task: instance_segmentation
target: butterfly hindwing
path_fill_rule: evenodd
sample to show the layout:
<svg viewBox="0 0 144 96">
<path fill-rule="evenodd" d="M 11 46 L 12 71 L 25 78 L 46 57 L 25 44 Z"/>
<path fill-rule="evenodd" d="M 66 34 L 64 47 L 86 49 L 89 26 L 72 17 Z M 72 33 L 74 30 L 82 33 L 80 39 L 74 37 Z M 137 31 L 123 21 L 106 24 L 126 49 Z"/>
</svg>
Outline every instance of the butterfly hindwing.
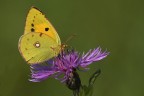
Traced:
<svg viewBox="0 0 144 96">
<path fill-rule="evenodd" d="M 57 56 L 57 53 L 58 55 L 60 49 L 58 48 L 60 48 L 58 44 L 50 37 L 45 34 L 41 33 L 29 33 L 25 35 L 22 35 L 19 41 L 19 48 L 20 52 L 26 61 L 31 64 L 34 64 L 43 62 L 55 56 Z"/>
</svg>

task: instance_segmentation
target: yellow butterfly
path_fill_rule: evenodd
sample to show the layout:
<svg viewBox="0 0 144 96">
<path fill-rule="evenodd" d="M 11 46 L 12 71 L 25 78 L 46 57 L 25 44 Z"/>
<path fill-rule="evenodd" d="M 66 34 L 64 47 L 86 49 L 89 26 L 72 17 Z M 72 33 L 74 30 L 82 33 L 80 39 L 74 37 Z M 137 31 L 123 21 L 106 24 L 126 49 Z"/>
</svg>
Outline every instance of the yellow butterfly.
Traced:
<svg viewBox="0 0 144 96">
<path fill-rule="evenodd" d="M 26 20 L 25 30 L 24 31 L 24 35 L 21 36 L 19 40 L 18 47 L 21 54 L 26 61 L 30 64 L 35 64 L 44 62 L 56 56 L 60 53 L 61 49 L 61 41 L 59 37 L 59 36 L 56 31 L 52 25 L 47 19 L 43 13 L 38 9 L 34 7 L 32 7 L 28 13 Z"/>
</svg>

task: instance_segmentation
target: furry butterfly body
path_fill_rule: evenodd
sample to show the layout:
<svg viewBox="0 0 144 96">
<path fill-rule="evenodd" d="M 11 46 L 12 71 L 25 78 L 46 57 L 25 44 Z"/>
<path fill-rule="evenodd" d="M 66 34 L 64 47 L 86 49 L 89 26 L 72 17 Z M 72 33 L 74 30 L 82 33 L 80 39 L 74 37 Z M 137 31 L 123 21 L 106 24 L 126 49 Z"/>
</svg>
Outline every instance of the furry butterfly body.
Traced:
<svg viewBox="0 0 144 96">
<path fill-rule="evenodd" d="M 47 20 L 45 16 L 41 11 L 34 7 L 32 7 L 28 13 L 26 20 L 26 23 L 24 33 L 19 40 L 19 45 L 18 43 L 19 50 L 23 58 L 30 64 L 35 64 L 44 62 L 52 58 L 53 57 L 57 56 L 60 52 L 61 48 L 61 42 L 59 36 L 54 28 L 51 23 Z"/>
</svg>

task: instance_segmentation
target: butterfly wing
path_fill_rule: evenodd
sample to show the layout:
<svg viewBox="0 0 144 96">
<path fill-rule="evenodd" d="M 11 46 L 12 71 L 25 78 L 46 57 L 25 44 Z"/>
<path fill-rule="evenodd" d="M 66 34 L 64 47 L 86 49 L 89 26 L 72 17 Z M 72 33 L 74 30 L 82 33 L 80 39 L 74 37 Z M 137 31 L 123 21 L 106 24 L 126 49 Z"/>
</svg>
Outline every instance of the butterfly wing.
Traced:
<svg viewBox="0 0 144 96">
<path fill-rule="evenodd" d="M 49 36 L 55 40 L 60 46 L 61 44 L 61 42 L 59 36 L 56 31 L 52 25 L 41 11 L 34 7 L 32 7 L 28 13 L 26 20 L 26 22 L 24 34 L 26 34 L 32 32 L 38 32 L 43 33 Z"/>
<path fill-rule="evenodd" d="M 19 50 L 24 59 L 29 63 L 32 64 L 40 63 L 48 60 L 52 58 L 53 57 L 57 56 L 59 54 L 60 48 L 56 41 L 54 39 L 47 35 L 43 33 L 37 33 L 33 32 L 35 33 L 29 33 L 25 35 L 22 35 L 19 41 Z"/>
</svg>

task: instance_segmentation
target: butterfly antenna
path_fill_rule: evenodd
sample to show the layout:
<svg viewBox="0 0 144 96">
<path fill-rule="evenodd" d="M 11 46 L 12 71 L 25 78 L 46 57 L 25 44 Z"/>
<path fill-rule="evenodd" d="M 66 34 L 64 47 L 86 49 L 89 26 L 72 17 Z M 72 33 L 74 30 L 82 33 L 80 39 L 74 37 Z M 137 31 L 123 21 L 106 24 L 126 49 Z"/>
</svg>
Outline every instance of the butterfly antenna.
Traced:
<svg viewBox="0 0 144 96">
<path fill-rule="evenodd" d="M 65 44 L 76 36 L 76 34 L 74 34 L 70 36 L 64 43 Z"/>
</svg>

